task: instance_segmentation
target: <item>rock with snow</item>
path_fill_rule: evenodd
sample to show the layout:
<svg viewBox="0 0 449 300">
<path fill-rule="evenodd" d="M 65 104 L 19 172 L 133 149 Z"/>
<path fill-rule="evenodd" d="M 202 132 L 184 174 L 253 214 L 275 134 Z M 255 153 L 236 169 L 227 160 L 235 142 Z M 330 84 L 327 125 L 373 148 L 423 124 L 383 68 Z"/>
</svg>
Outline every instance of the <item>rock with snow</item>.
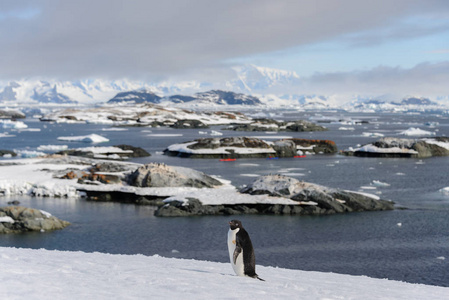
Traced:
<svg viewBox="0 0 449 300">
<path fill-rule="evenodd" d="M 290 140 L 294 142 L 297 150 L 305 153 L 324 154 L 333 154 L 337 153 L 338 150 L 336 145 L 334 141 L 328 140 L 306 139 L 293 138 L 291 139 L 283 139 L 286 140 Z"/>
<path fill-rule="evenodd" d="M 0 157 L 5 157 L 5 158 L 9 157 L 13 157 L 17 156 L 17 153 L 13 152 L 15 151 L 0 149 Z"/>
<path fill-rule="evenodd" d="M 130 185 L 140 187 L 185 187 L 206 188 L 210 188 L 222 185 L 222 183 L 218 180 L 201 172 L 188 168 L 173 166 L 157 163 L 151 163 L 138 168 L 138 169 L 128 176 L 127 181 Z"/>
<path fill-rule="evenodd" d="M 206 125 L 218 125 L 241 124 L 251 122 L 250 118 L 239 112 L 225 112 L 221 111 L 205 112 L 198 112 L 171 107 L 164 107 L 150 103 L 130 104 L 122 105 L 107 105 L 98 107 L 81 109 L 65 109 L 45 114 L 40 121 L 67 122 L 82 122 L 98 124 L 106 124 L 118 126 L 171 126 L 178 121 L 187 120 L 199 120 Z"/>
<path fill-rule="evenodd" d="M 424 138 L 418 139 L 406 139 L 400 138 L 386 137 L 360 147 L 347 149 L 342 153 L 349 155 L 368 157 L 412 157 L 423 158 L 437 156 L 449 156 L 449 138 L 447 137 Z"/>
<path fill-rule="evenodd" d="M 287 197 L 295 201 L 308 202 L 312 202 L 317 204 L 312 211 L 306 210 L 300 213 L 328 214 L 357 211 L 394 210 L 394 203 L 390 201 L 382 200 L 378 197 L 374 195 L 360 193 L 356 192 L 330 188 L 315 184 L 297 180 L 297 179 L 281 175 L 269 175 L 261 176 L 249 185 L 243 188 L 240 192 L 247 193 L 255 195 L 260 194 L 267 194 L 273 196 Z"/>
<path fill-rule="evenodd" d="M 169 126 L 176 129 L 204 129 L 210 127 L 199 120 L 192 119 L 194 120 L 178 120 L 173 124 Z"/>
<path fill-rule="evenodd" d="M 59 219 L 44 211 L 35 209 L 18 206 L 9 206 L 7 207 L 0 207 L 0 233 L 18 233 L 30 231 L 45 231 L 62 229 L 70 225 L 70 223 Z"/>
<path fill-rule="evenodd" d="M 147 157 L 152 155 L 142 148 L 128 145 L 116 145 L 118 146 L 100 147 L 86 147 L 73 149 L 63 150 L 56 153 L 59 154 L 75 156 L 79 156 L 91 158 L 121 160 L 130 158 L 143 157 Z"/>
<path fill-rule="evenodd" d="M 254 122 L 247 124 L 233 125 L 224 129 L 228 129 L 236 131 L 282 131 L 293 132 L 316 131 L 325 131 L 328 129 L 314 123 L 302 120 L 292 121 L 279 121 L 271 119 L 255 119 Z"/>
<path fill-rule="evenodd" d="M 26 115 L 22 112 L 18 110 L 14 109 L 0 109 L 0 119 L 21 119 L 26 118 Z"/>
<path fill-rule="evenodd" d="M 165 155 L 193 158 L 246 158 L 267 157 L 280 155 L 291 156 L 296 155 L 291 151 L 292 143 L 281 142 L 276 144 L 266 142 L 258 138 L 246 137 L 225 137 L 223 138 L 203 138 L 195 140 L 191 142 L 170 145 L 164 152 Z"/>
</svg>

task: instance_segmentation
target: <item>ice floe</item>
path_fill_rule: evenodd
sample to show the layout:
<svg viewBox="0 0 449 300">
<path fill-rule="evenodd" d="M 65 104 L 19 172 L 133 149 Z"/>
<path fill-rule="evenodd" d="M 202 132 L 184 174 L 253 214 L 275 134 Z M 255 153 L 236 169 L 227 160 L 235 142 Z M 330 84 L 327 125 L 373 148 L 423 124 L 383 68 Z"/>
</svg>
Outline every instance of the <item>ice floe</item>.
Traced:
<svg viewBox="0 0 449 300">
<path fill-rule="evenodd" d="M 89 134 L 91 135 L 81 136 L 72 136 L 62 137 L 58 137 L 58 140 L 64 141 L 75 142 L 96 143 L 108 142 L 110 140 L 106 138 L 97 134 Z"/>
</svg>

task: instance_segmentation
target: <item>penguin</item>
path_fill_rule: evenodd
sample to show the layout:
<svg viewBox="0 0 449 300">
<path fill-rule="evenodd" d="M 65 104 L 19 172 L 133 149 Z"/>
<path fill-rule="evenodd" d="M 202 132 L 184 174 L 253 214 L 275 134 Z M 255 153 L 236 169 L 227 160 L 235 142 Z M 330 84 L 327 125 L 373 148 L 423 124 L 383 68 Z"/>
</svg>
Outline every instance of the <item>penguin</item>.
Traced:
<svg viewBox="0 0 449 300">
<path fill-rule="evenodd" d="M 228 234 L 228 248 L 230 260 L 232 266 L 236 275 L 241 276 L 247 276 L 252 278 L 256 278 L 263 281 L 255 272 L 255 258 L 254 249 L 250 238 L 248 233 L 243 227 L 241 221 L 237 220 L 232 220 L 229 222 L 230 228 Z"/>
</svg>

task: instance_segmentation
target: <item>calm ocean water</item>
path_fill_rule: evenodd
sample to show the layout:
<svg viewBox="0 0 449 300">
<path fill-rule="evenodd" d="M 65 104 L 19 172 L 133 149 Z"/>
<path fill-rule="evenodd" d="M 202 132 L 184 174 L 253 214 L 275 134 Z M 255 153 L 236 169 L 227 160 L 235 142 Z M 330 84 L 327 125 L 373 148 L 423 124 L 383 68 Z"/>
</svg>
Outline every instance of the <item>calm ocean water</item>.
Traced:
<svg viewBox="0 0 449 300">
<path fill-rule="evenodd" d="M 157 128 L 129 128 L 125 131 L 103 131 L 109 127 L 102 125 L 68 124 L 51 124 L 28 119 L 24 122 L 31 128 L 39 128 L 40 131 L 8 131 L 14 138 L 0 138 L 0 149 L 36 150 L 39 145 L 67 145 L 71 148 L 90 146 L 82 143 L 67 143 L 58 141 L 56 137 L 97 133 L 110 139 L 109 143 L 100 145 L 128 144 L 145 148 L 153 156 L 135 160 L 141 163 L 158 162 L 189 167 L 230 180 L 237 186 L 251 183 L 258 175 L 281 173 L 306 181 L 338 188 L 373 193 L 396 202 L 401 209 L 385 212 L 373 212 L 311 217 L 297 216 L 238 216 L 251 236 L 255 247 L 257 264 L 287 268 L 361 275 L 435 285 L 449 286 L 449 197 L 438 190 L 449 186 L 449 157 L 422 159 L 396 159 L 347 157 L 339 155 L 311 155 L 302 159 L 242 159 L 235 162 L 225 163 L 214 160 L 196 160 L 162 156 L 161 152 L 170 144 L 187 141 L 202 137 L 198 130 L 176 130 Z M 70 221 L 72 225 L 61 231 L 0 236 L 0 246 L 55 249 L 77 251 L 151 255 L 158 254 L 163 256 L 227 262 L 228 257 L 226 245 L 227 223 L 232 217 L 225 216 L 177 218 L 157 218 L 153 216 L 154 208 L 114 203 L 98 203 L 77 199 L 34 198 L 22 197 L 0 198 L 1 206 L 14 199 L 20 200 L 22 205 L 46 210 L 62 219 Z M 370 142 L 378 138 L 364 136 L 363 133 L 374 132 L 397 137 L 399 132 L 414 127 L 437 132 L 437 136 L 449 136 L 449 120 L 447 116 L 390 114 L 354 114 L 334 112 L 322 115 L 368 120 L 369 124 L 357 125 L 325 124 L 330 130 L 326 132 L 302 133 L 282 133 L 278 135 L 305 138 L 328 139 L 335 141 L 339 150 Z M 307 119 L 316 114 L 291 112 L 282 114 L 282 119 Z M 273 134 L 232 132 L 223 130 L 224 136 L 239 135 L 275 137 Z M 374 189 L 370 184 L 374 180 L 388 182 L 391 186 Z M 437 127 L 431 128 L 425 122 L 438 122 Z M 270 274 L 259 274 L 268 281 Z M 353 126 L 354 130 L 341 129 Z M 212 129 L 220 130 L 220 126 Z"/>
</svg>

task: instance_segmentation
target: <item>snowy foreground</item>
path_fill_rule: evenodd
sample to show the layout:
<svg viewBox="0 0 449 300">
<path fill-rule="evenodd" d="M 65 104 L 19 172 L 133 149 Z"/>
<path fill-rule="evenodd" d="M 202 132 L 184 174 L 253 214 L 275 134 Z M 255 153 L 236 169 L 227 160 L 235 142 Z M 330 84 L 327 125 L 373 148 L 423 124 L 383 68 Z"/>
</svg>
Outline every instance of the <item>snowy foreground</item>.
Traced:
<svg viewBox="0 0 449 300">
<path fill-rule="evenodd" d="M 326 299 L 448 299 L 449 288 L 431 286 L 357 276 L 304 271 L 258 266 L 257 271 L 260 277 L 265 278 L 265 282 L 250 278 L 234 276 L 230 264 L 139 255 L 116 255 L 96 253 L 73 252 L 9 248 L 0 248 L 0 295 L 2 299 L 160 299 Z"/>
</svg>

